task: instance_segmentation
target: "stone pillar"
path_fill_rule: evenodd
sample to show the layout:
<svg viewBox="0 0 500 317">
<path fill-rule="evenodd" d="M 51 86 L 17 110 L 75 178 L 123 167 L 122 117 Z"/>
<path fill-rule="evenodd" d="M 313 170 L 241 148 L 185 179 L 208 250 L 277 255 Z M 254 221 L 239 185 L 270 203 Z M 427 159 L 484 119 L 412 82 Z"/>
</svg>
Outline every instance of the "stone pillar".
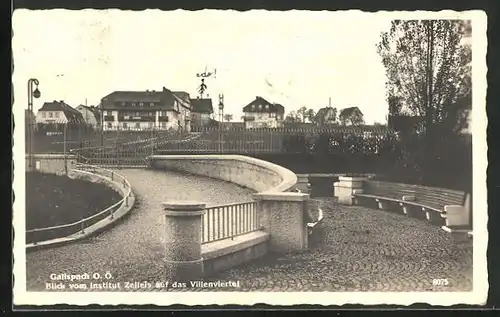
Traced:
<svg viewBox="0 0 500 317">
<path fill-rule="evenodd" d="M 205 203 L 180 201 L 163 203 L 166 219 L 166 224 L 165 255 L 164 262 L 166 273 L 166 279 L 170 281 L 186 281 L 195 279 L 203 276 L 203 259 L 201 256 L 201 238 L 202 218 L 205 211 Z"/>
<path fill-rule="evenodd" d="M 258 209 L 263 229 L 270 234 L 269 245 L 269 251 L 285 253 L 306 251 L 308 248 L 308 240 L 306 212 L 308 207 L 307 202 L 309 198 L 309 194 L 289 192 L 263 192 L 254 194 L 254 198 L 258 203 Z"/>
<path fill-rule="evenodd" d="M 352 196 L 355 190 L 358 194 L 363 188 L 363 182 L 369 179 L 366 177 L 354 177 L 340 176 L 339 181 L 334 183 L 334 194 L 338 199 L 338 203 L 348 205 L 353 205 L 354 203 Z"/>
<path fill-rule="evenodd" d="M 303 194 L 304 193 L 310 194 L 309 181 L 309 175 L 307 174 L 296 174 L 297 178 L 297 183 L 295 187 L 295 188 L 300 190 Z"/>
</svg>

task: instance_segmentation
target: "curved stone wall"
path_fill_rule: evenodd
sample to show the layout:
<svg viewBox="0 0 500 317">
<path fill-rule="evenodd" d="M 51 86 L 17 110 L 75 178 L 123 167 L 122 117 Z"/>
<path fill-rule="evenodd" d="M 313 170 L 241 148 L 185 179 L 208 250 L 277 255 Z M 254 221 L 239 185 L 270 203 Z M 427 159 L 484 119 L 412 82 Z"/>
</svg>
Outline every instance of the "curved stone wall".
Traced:
<svg viewBox="0 0 500 317">
<path fill-rule="evenodd" d="M 149 166 L 154 169 L 164 169 L 214 178 L 234 183 L 249 188 L 258 192 L 284 192 L 293 190 L 297 183 L 297 176 L 291 171 L 273 163 L 250 157 L 238 155 L 156 155 L 148 157 Z"/>
</svg>

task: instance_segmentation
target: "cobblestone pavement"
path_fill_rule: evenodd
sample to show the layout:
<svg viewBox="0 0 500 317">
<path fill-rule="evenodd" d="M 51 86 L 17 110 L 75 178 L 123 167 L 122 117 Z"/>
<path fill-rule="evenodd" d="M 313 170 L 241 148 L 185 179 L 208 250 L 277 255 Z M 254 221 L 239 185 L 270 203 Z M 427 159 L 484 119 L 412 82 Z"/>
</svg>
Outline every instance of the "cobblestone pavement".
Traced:
<svg viewBox="0 0 500 317">
<path fill-rule="evenodd" d="M 424 221 L 393 213 L 356 206 L 352 207 L 340 206 L 331 199 L 325 199 L 320 202 L 324 211 L 324 223 L 311 242 L 315 244 L 309 252 L 286 256 L 268 256 L 244 267 L 232 269 L 212 277 L 210 281 L 240 281 L 240 288 L 219 289 L 226 291 L 472 291 L 472 240 L 456 240 L 437 226 L 432 226 Z M 433 286 L 432 279 L 448 279 L 449 286 Z M 214 290 L 213 288 L 198 291 Z"/>
<path fill-rule="evenodd" d="M 195 200 L 204 202 L 210 205 L 250 200 L 252 191 L 233 184 L 212 179 L 185 175 L 169 172 L 161 172 L 138 169 L 119 170 L 130 181 L 138 198 L 138 204 L 128 217 L 114 227 L 97 236 L 75 243 L 57 248 L 41 250 L 27 253 L 26 263 L 27 273 L 27 290 L 32 291 L 46 290 L 46 282 L 59 282 L 50 280 L 50 274 L 87 274 L 99 273 L 102 277 L 107 271 L 113 275 L 113 281 L 128 281 L 133 282 L 157 280 L 163 271 L 162 262 L 164 251 L 163 237 L 164 223 L 164 215 L 161 207 L 161 203 L 168 200 Z"/>
<path fill-rule="evenodd" d="M 140 205 L 126 221 L 115 228 L 95 238 L 82 243 L 54 249 L 37 251 L 27 255 L 28 290 L 43 290 L 51 272 L 72 274 L 97 272 L 104 275 L 107 270 L 113 275 L 112 282 L 120 284 L 120 291 L 291 291 L 330 291 L 335 292 L 358 291 L 470 291 L 472 287 L 472 244 L 470 240 L 458 241 L 438 227 L 430 225 L 424 221 L 388 212 L 356 206 L 352 207 L 340 206 L 331 199 L 322 199 L 320 204 L 324 212 L 324 221 L 310 240 L 310 251 L 301 254 L 279 255 L 270 254 L 251 263 L 215 275 L 205 281 L 239 282 L 239 287 L 187 287 L 155 289 L 155 282 L 164 281 L 163 261 L 163 216 L 160 206 L 161 202 L 170 198 L 181 199 L 200 199 L 212 204 L 247 200 L 251 191 L 226 183 L 169 173 L 162 175 L 157 172 L 129 170 L 123 172 L 131 182 L 140 198 Z M 432 279 L 448 279 L 449 286 L 433 286 Z M 103 291 L 97 287 L 94 291 Z"/>
</svg>

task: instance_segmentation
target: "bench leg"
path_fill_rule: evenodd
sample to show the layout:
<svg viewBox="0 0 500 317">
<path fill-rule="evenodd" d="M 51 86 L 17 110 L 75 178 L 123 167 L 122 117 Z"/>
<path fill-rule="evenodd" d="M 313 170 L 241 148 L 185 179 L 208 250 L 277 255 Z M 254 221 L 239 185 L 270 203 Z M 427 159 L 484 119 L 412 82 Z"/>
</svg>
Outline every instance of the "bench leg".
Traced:
<svg viewBox="0 0 500 317">
<path fill-rule="evenodd" d="M 438 225 L 443 221 L 440 213 L 437 212 L 433 210 L 427 210 L 426 208 L 422 207 L 422 209 L 426 214 L 426 218 L 430 223 Z"/>
<path fill-rule="evenodd" d="M 432 221 L 432 217 L 431 212 L 426 209 L 427 208 L 422 207 L 422 211 L 425 212 L 426 218 L 428 221 Z"/>
<path fill-rule="evenodd" d="M 387 208 L 387 206 L 385 202 L 381 200 L 377 199 L 376 198 L 377 205 L 378 203 L 378 208 L 382 210 L 386 210 Z"/>
<path fill-rule="evenodd" d="M 403 214 L 407 216 L 411 216 L 410 206 L 408 206 L 402 203 L 400 203 L 400 205 L 402 208 Z"/>
</svg>

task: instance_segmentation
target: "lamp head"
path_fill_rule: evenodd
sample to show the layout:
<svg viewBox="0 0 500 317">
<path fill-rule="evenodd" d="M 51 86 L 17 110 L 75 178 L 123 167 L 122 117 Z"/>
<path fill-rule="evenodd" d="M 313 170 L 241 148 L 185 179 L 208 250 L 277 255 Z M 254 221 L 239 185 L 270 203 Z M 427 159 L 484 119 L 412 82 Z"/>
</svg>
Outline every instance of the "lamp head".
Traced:
<svg viewBox="0 0 500 317">
<path fill-rule="evenodd" d="M 33 92 L 33 97 L 36 98 L 40 98 L 41 94 L 37 86 L 36 88 Z"/>
</svg>

